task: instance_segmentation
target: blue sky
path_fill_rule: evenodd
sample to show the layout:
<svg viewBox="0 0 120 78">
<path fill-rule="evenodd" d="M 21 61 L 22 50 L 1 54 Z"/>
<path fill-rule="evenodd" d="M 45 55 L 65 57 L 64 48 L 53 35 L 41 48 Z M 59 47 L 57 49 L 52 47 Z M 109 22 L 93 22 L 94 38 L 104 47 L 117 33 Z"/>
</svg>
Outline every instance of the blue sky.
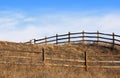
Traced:
<svg viewBox="0 0 120 78">
<path fill-rule="evenodd" d="M 67 11 L 74 10 L 78 10 L 76 11 L 80 10 L 84 10 L 95 9 L 109 9 L 107 8 L 115 9 L 119 9 L 120 6 L 119 5 L 120 1 L 118 0 L 0 0 L 1 9 L 7 8 L 16 9 L 20 9 L 30 11 L 30 10 L 39 9 L 50 8 L 54 10 L 63 10 L 61 11 L 65 10 L 69 10 Z"/>
<path fill-rule="evenodd" d="M 118 34 L 120 34 L 119 28 L 120 26 L 120 0 L 0 0 L 0 30 L 1 28 L 0 35 L 0 40 L 4 41 L 14 41 L 18 42 L 27 41 L 34 38 L 40 38 L 44 36 L 48 36 L 53 35 L 57 33 L 60 34 L 70 32 L 79 32 L 83 30 L 86 31 L 96 31 L 98 30 L 102 32 L 110 33 L 114 32 Z"/>
</svg>

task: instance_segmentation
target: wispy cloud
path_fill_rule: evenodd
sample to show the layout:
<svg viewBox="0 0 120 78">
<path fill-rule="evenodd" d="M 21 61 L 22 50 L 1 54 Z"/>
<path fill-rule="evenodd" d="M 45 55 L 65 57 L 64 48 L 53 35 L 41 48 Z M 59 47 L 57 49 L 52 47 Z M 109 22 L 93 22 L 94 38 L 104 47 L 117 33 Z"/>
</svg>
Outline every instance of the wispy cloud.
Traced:
<svg viewBox="0 0 120 78">
<path fill-rule="evenodd" d="M 80 14 L 80 13 L 76 15 L 77 14 L 66 14 L 68 13 L 62 14 L 49 14 L 34 16 L 32 16 L 21 13 L 15 12 L 17 13 L 12 12 L 8 12 L 6 13 L 1 13 L 4 14 L 0 16 L 0 40 L 15 41 L 19 42 L 22 41 L 26 41 L 30 39 L 36 38 L 40 38 L 46 36 L 55 35 L 56 33 L 60 34 L 69 32 L 78 32 L 83 30 L 88 31 L 95 31 L 100 30 L 98 31 L 106 32 L 111 33 L 109 32 L 114 32 L 119 34 L 120 33 L 119 29 L 120 25 L 119 19 L 120 21 L 120 14 L 118 13 L 107 13 L 100 15 L 94 14 L 96 15 L 89 14 L 84 15 Z"/>
</svg>

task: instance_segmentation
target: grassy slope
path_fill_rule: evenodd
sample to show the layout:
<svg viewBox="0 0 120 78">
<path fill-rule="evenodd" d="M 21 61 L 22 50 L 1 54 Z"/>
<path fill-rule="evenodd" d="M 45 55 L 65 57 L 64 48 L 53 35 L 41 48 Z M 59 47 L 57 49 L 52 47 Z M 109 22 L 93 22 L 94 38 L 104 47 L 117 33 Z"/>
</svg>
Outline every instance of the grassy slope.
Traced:
<svg viewBox="0 0 120 78">
<path fill-rule="evenodd" d="M 109 69 L 93 68 L 89 68 L 88 72 L 86 72 L 84 68 L 74 67 L 64 67 L 54 66 L 42 65 L 38 66 L 34 65 L 23 65 L 5 64 L 0 64 L 0 78 L 120 78 L 120 69 Z M 0 42 L 0 53 L 3 57 L 2 52 L 6 52 L 6 50 L 11 50 L 13 52 L 15 50 L 23 51 L 21 50 L 28 51 L 34 51 L 40 52 L 43 46 L 45 49 L 45 56 L 49 58 L 56 58 L 73 59 L 81 59 L 83 58 L 79 56 L 82 55 L 83 55 L 85 50 L 86 52 L 87 50 L 88 55 L 116 55 L 120 54 L 120 48 L 118 47 L 117 46 L 113 53 L 110 48 L 105 46 L 101 46 L 105 44 L 101 44 L 99 47 L 94 44 L 90 45 L 90 44 L 87 45 L 77 44 L 72 45 L 74 44 L 55 45 L 38 45 L 17 43 L 4 42 Z M 45 61 L 52 63 L 51 61 L 47 60 Z M 103 58 L 97 58 L 100 59 L 105 59 Z M 119 58 L 116 59 L 119 60 Z M 57 63 L 59 63 L 58 61 Z"/>
</svg>

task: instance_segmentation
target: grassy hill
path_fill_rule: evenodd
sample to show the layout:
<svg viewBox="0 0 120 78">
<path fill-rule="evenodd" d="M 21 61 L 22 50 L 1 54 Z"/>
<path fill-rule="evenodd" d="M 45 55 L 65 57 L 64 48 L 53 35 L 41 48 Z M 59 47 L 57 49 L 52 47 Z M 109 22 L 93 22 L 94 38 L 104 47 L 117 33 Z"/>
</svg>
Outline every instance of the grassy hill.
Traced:
<svg viewBox="0 0 120 78">
<path fill-rule="evenodd" d="M 85 52 L 87 52 L 87 56 L 99 56 L 97 57 L 91 57 L 87 59 L 90 61 L 111 61 L 115 60 L 116 61 L 120 61 L 120 56 L 116 57 L 114 57 L 112 56 L 119 55 L 120 55 L 120 47 L 116 45 L 114 50 L 111 49 L 111 45 L 107 44 L 99 43 L 99 45 L 98 45 L 95 43 L 88 43 L 84 44 L 80 43 L 72 44 L 74 43 L 68 44 L 63 44 L 59 45 L 51 44 L 44 45 L 32 44 L 18 43 L 6 42 L 2 42 L 1 40 L 0 45 L 0 78 L 120 78 L 120 68 L 111 68 L 93 67 L 88 67 L 88 71 L 85 70 L 85 67 L 79 67 L 79 65 L 85 65 L 85 63 L 78 62 L 78 60 L 85 60 Z M 104 66 L 102 65 L 108 66 L 106 65 L 113 66 L 120 66 L 120 63 L 98 63 L 94 62 L 96 63 L 89 63 L 88 66 L 90 65 L 93 66 Z M 45 64 L 43 64 L 42 50 L 44 47 L 45 55 Z M 98 57 L 101 56 L 106 56 L 104 55 L 109 56 L 111 57 Z"/>
</svg>

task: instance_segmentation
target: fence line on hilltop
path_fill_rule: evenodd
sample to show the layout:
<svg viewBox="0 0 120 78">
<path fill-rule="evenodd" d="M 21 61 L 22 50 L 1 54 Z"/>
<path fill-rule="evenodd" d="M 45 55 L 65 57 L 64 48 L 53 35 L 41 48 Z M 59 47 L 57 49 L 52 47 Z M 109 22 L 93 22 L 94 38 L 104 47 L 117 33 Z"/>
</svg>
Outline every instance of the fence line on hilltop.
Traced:
<svg viewBox="0 0 120 78">
<path fill-rule="evenodd" d="M 47 37 L 39 39 L 33 39 L 27 42 L 24 43 L 28 43 L 41 44 L 50 44 L 48 43 L 54 44 L 69 43 L 74 43 L 79 42 L 77 43 L 81 42 L 83 43 L 86 42 L 96 42 L 98 45 L 99 43 L 100 42 L 112 44 L 113 49 L 115 45 L 116 45 L 120 46 L 120 35 L 114 34 L 116 33 L 109 34 L 98 32 L 100 31 L 94 32 L 87 32 L 83 31 L 81 32 L 73 33 L 69 32 L 66 34 L 59 35 L 57 34 L 54 36 Z"/>
</svg>

